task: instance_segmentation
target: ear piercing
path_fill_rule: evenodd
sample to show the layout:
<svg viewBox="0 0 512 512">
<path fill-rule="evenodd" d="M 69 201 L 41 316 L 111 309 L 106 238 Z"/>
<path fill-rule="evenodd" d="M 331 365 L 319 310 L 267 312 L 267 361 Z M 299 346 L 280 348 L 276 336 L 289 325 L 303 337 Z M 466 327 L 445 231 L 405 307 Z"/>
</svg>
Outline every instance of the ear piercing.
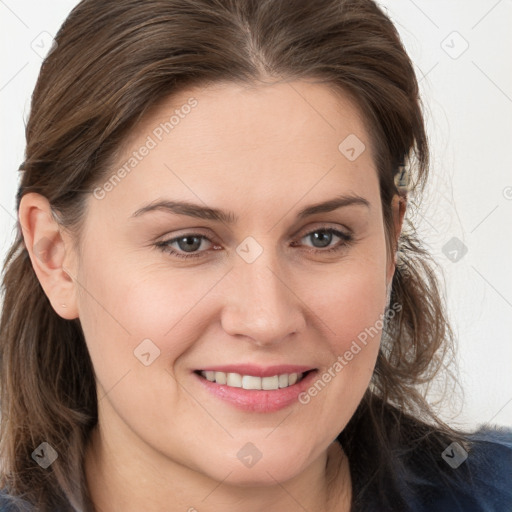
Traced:
<svg viewBox="0 0 512 512">
<path fill-rule="evenodd" d="M 411 176 L 409 171 L 404 165 L 400 165 L 397 170 L 397 172 L 394 177 L 395 185 L 401 194 L 405 194 L 412 189 L 411 182 Z"/>
</svg>

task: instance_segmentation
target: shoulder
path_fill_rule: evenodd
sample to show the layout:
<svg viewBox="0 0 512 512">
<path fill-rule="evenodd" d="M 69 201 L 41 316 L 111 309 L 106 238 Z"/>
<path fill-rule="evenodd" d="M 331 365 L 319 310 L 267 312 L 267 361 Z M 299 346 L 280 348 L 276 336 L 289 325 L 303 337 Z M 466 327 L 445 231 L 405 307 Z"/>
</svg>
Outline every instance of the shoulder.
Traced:
<svg viewBox="0 0 512 512">
<path fill-rule="evenodd" d="M 9 497 L 7 493 L 2 489 L 0 489 L 0 512 L 10 512 L 12 509 L 12 504 L 11 506 L 12 501 Z"/>
<path fill-rule="evenodd" d="M 0 512 L 35 512 L 34 507 L 27 502 L 17 497 L 11 495 L 4 489 L 0 489 Z"/>
<path fill-rule="evenodd" d="M 359 512 L 378 510 L 382 512 L 512 512 L 512 429 L 481 427 L 472 432 L 443 429 L 401 412 L 386 403 L 376 421 L 368 410 L 362 410 L 337 438 L 348 456 L 351 470 L 353 493 L 353 510 Z"/>
<path fill-rule="evenodd" d="M 439 512 L 495 512 L 512 511 L 512 430 L 504 428 L 492 428 L 484 427 L 467 436 L 468 444 L 467 450 L 456 442 L 448 444 L 442 452 L 435 467 L 423 468 L 422 477 L 416 484 L 416 495 L 418 499 L 417 512 L 426 512 L 434 509 Z M 416 463 L 421 467 L 422 453 L 416 453 Z"/>
<path fill-rule="evenodd" d="M 471 474 L 474 478 L 474 483 L 483 494 L 489 497 L 489 503 L 494 502 L 499 505 L 496 510 L 512 510 L 512 429 L 491 429 L 481 429 L 471 436 L 473 445 L 468 455 L 469 466 Z"/>
</svg>

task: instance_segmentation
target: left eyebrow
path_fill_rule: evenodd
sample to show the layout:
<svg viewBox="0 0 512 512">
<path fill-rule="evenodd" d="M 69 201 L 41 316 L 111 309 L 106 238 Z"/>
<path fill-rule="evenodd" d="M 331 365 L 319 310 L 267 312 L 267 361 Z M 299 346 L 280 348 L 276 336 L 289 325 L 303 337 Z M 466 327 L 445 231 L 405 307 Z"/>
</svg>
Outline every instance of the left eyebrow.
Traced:
<svg viewBox="0 0 512 512">
<path fill-rule="evenodd" d="M 160 200 L 149 204 L 139 209 L 132 214 L 131 217 L 138 217 L 145 213 L 153 211 L 163 211 L 174 214 L 185 215 L 201 219 L 219 221 L 228 224 L 232 224 L 237 222 L 237 216 L 232 212 L 207 207 L 185 201 Z M 357 195 L 341 195 L 327 201 L 310 205 L 299 211 L 296 218 L 301 219 L 319 213 L 327 213 L 343 207 L 354 206 L 364 206 L 369 209 L 371 209 L 370 203 L 367 199 Z"/>
<path fill-rule="evenodd" d="M 328 201 L 311 205 L 299 211 L 297 218 L 301 219 L 314 214 L 330 212 L 342 207 L 353 206 L 364 206 L 371 210 L 370 202 L 366 198 L 356 195 L 340 195 Z"/>
</svg>

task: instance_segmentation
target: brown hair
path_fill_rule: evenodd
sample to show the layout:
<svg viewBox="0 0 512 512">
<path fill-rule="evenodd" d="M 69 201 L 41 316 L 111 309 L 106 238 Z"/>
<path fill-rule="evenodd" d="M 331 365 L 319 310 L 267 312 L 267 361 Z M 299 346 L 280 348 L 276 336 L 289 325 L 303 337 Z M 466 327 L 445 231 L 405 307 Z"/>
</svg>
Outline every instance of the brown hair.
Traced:
<svg viewBox="0 0 512 512">
<path fill-rule="evenodd" d="M 170 95 L 189 87 L 225 81 L 253 84 L 261 80 L 315 79 L 355 99 L 367 124 L 375 154 L 390 258 L 395 254 L 391 201 L 398 192 L 394 180 L 401 164 L 407 164 L 415 185 L 407 197 L 421 196 L 428 174 L 428 148 L 417 82 L 411 62 L 391 21 L 372 0 L 191 0 L 84 0 L 72 11 L 56 36 L 56 48 L 45 58 L 33 95 L 30 115 L 26 129 L 26 153 L 17 206 L 23 193 L 36 192 L 47 198 L 63 227 L 72 233 L 79 248 L 81 222 L 86 214 L 83 201 L 105 178 L 117 150 L 148 109 Z M 0 455 L 3 461 L 1 484 L 12 495 L 24 497 L 44 512 L 69 502 L 65 510 L 93 510 L 84 476 L 83 457 L 90 432 L 97 422 L 97 403 L 93 370 L 79 320 L 65 320 L 55 313 L 33 270 L 18 221 L 16 239 L 5 260 L 3 284 L 4 302 L 0 327 L 1 421 Z M 374 461 L 357 473 L 359 481 L 374 481 L 380 492 L 400 477 L 393 446 L 425 438 L 437 455 L 458 434 L 438 420 L 420 392 L 420 386 L 432 379 L 453 347 L 453 335 L 446 317 L 432 259 L 420 242 L 409 219 L 399 241 L 401 262 L 393 276 L 391 302 L 403 306 L 386 324 L 372 383 L 354 416 L 339 438 L 352 461 L 364 434 L 374 444 Z M 60 455 L 47 471 L 36 466 L 30 454 L 42 442 L 48 442 Z M 364 503 L 364 485 L 359 485 L 353 503 Z M 408 423 L 410 413 L 419 414 L 426 422 Z M 428 422 L 436 428 L 422 429 Z"/>
</svg>

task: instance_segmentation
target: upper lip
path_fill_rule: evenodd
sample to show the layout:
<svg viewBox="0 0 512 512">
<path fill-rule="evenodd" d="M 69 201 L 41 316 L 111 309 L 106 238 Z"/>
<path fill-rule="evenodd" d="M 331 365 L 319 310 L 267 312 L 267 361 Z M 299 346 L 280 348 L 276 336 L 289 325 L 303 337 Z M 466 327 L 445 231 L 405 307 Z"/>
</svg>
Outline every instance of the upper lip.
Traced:
<svg viewBox="0 0 512 512">
<path fill-rule="evenodd" d="M 304 373 L 315 369 L 310 366 L 283 364 L 284 365 L 261 366 L 250 364 L 233 364 L 231 365 L 225 365 L 202 367 L 196 371 L 215 371 L 227 373 L 236 373 L 242 375 L 248 375 L 258 377 L 271 377 L 277 375 L 296 373 Z"/>
</svg>

